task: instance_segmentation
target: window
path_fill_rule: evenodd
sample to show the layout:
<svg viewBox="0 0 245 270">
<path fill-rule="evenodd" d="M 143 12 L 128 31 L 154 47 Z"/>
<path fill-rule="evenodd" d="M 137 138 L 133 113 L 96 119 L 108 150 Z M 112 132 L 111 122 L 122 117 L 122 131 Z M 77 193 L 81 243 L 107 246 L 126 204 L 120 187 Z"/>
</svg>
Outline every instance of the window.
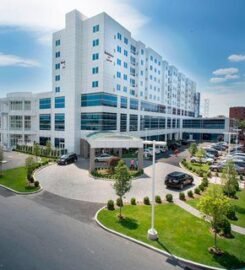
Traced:
<svg viewBox="0 0 245 270">
<path fill-rule="evenodd" d="M 142 59 L 141 61 L 141 65 L 144 65 L 144 61 Z"/>
<path fill-rule="evenodd" d="M 81 130 L 96 130 L 103 131 L 112 130 L 116 130 L 117 128 L 117 114 L 115 113 L 99 112 L 101 113 L 93 112 L 91 113 L 81 113 Z"/>
<path fill-rule="evenodd" d="M 96 53 L 92 54 L 92 60 L 95 61 L 93 60 L 98 60 L 99 58 L 99 53 Z"/>
<path fill-rule="evenodd" d="M 121 73 L 119 72 L 117 72 L 117 78 L 121 78 Z"/>
<path fill-rule="evenodd" d="M 55 81 L 60 81 L 60 75 L 56 75 L 55 77 Z"/>
<path fill-rule="evenodd" d="M 150 56 L 150 60 L 153 61 L 153 56 Z"/>
<path fill-rule="evenodd" d="M 144 51 L 145 50 L 141 49 L 141 55 L 144 55 Z"/>
<path fill-rule="evenodd" d="M 127 114 L 120 114 L 120 132 L 126 132 L 127 130 Z"/>
<path fill-rule="evenodd" d="M 50 141 L 50 137 L 39 137 L 39 144 L 43 146 L 46 146 L 47 142 Z"/>
<path fill-rule="evenodd" d="M 50 109 L 51 107 L 51 98 L 42 98 L 44 99 L 40 99 L 39 102 L 39 109 Z"/>
<path fill-rule="evenodd" d="M 124 38 L 124 42 L 127 46 L 128 42 L 128 40 L 125 36 Z"/>
<path fill-rule="evenodd" d="M 55 138 L 54 142 L 56 142 L 54 144 L 55 148 L 59 148 L 58 149 L 62 148 L 62 150 L 65 146 L 65 139 L 63 138 Z"/>
<path fill-rule="evenodd" d="M 94 27 L 93 25 L 93 33 L 99 32 L 99 25 L 95 25 Z"/>
<path fill-rule="evenodd" d="M 24 110 L 31 110 L 31 101 L 24 101 Z"/>
<path fill-rule="evenodd" d="M 122 35 L 119 33 L 117 33 L 117 39 L 122 40 Z"/>
<path fill-rule="evenodd" d="M 125 73 L 123 76 L 124 80 L 127 80 L 127 75 Z"/>
<path fill-rule="evenodd" d="M 39 126 L 40 130 L 51 130 L 51 115 L 49 114 L 40 114 L 39 117 Z"/>
<path fill-rule="evenodd" d="M 97 106 L 104 106 L 113 107 L 117 107 L 117 97 L 118 96 L 101 92 L 100 93 L 96 93 L 86 94 L 81 95 L 81 105 L 82 107 Z"/>
<path fill-rule="evenodd" d="M 55 43 L 56 46 L 60 46 L 61 43 L 60 40 L 56 40 Z"/>
<path fill-rule="evenodd" d="M 127 109 L 127 97 L 123 97 L 122 95 L 121 100 L 121 102 L 120 107 L 123 108 Z"/>
<path fill-rule="evenodd" d="M 60 69 L 60 63 L 56 63 L 58 64 L 55 64 L 55 69 L 57 69 L 55 70 Z"/>
<path fill-rule="evenodd" d="M 22 110 L 22 105 L 23 107 L 22 103 L 23 105 L 22 101 L 10 101 L 10 108 L 11 112 L 13 110 Z"/>
<path fill-rule="evenodd" d="M 61 97 L 55 97 L 55 108 L 65 108 L 65 97 L 63 96 Z"/>
<path fill-rule="evenodd" d="M 30 130 L 31 128 L 31 116 L 24 116 L 24 129 L 26 130 Z"/>
<path fill-rule="evenodd" d="M 117 65 L 121 66 L 121 60 L 119 59 L 117 59 Z"/>
<path fill-rule="evenodd" d="M 137 131 L 138 127 L 137 129 L 138 121 L 138 115 L 130 114 L 129 131 Z"/>
<path fill-rule="evenodd" d="M 97 88 L 99 84 L 99 82 L 97 81 L 93 81 L 92 84 L 92 88 Z"/>
<path fill-rule="evenodd" d="M 123 88 L 123 91 L 127 93 L 127 87 L 125 85 Z"/>
<path fill-rule="evenodd" d="M 55 130 L 58 131 L 64 131 L 65 129 L 65 115 L 62 113 L 59 113 L 55 114 Z"/>
<path fill-rule="evenodd" d="M 121 47 L 119 46 L 117 46 L 117 52 L 121 53 Z"/>
<path fill-rule="evenodd" d="M 56 87 L 55 88 L 55 92 L 58 93 L 60 92 L 60 87 L 58 86 Z"/>
<path fill-rule="evenodd" d="M 138 110 L 138 100 L 136 99 L 132 99 L 131 97 L 130 102 L 130 109 L 134 110 Z"/>
<path fill-rule="evenodd" d="M 124 56 L 128 57 L 126 56 L 128 56 L 128 51 L 126 50 L 124 50 Z"/>
<path fill-rule="evenodd" d="M 11 114 L 10 119 L 10 129 L 13 130 L 21 130 L 23 126 L 22 123 L 22 118 L 23 120 L 22 116 L 17 115 L 13 115 L 13 117 Z"/>
<path fill-rule="evenodd" d="M 59 51 L 55 53 L 55 57 L 58 58 L 60 57 L 60 51 Z"/>
<path fill-rule="evenodd" d="M 132 45 L 131 46 L 131 53 L 135 55 L 136 53 L 136 47 Z"/>
<path fill-rule="evenodd" d="M 128 66 L 128 65 L 125 61 L 124 63 L 124 68 L 127 68 Z"/>
<path fill-rule="evenodd" d="M 93 40 L 92 44 L 93 46 L 94 47 L 99 45 L 99 39 L 94 39 L 96 40 Z"/>
<path fill-rule="evenodd" d="M 169 117 L 167 120 L 167 128 L 171 128 L 171 119 Z"/>
<path fill-rule="evenodd" d="M 121 89 L 120 83 L 119 85 L 118 83 L 116 87 L 117 91 L 120 91 Z"/>
<path fill-rule="evenodd" d="M 99 67 L 93 67 L 92 70 L 92 74 L 98 74 L 99 72 Z"/>
</svg>

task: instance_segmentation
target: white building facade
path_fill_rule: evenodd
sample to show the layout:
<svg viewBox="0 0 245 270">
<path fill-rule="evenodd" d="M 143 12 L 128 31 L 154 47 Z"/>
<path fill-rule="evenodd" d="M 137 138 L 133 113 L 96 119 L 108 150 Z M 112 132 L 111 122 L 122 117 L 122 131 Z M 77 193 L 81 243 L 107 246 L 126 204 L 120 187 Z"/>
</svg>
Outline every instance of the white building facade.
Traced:
<svg viewBox="0 0 245 270">
<path fill-rule="evenodd" d="M 0 125 L 1 143 L 7 147 L 12 147 L 18 143 L 27 143 L 35 141 L 43 145 L 49 139 L 54 147 L 65 147 L 69 151 L 80 152 L 80 140 L 85 138 L 89 133 L 97 131 L 114 131 L 120 133 L 157 140 L 178 139 L 182 138 L 182 125 L 183 119 L 192 119 L 199 116 L 200 94 L 196 90 L 196 84 L 162 58 L 158 53 L 141 42 L 133 39 L 130 32 L 105 13 L 88 18 L 75 9 L 66 15 L 65 28 L 53 34 L 52 79 L 52 91 L 38 94 L 22 93 L 9 94 L 6 98 L 0 99 L 1 119 Z M 17 102 L 14 108 L 13 102 Z"/>
</svg>

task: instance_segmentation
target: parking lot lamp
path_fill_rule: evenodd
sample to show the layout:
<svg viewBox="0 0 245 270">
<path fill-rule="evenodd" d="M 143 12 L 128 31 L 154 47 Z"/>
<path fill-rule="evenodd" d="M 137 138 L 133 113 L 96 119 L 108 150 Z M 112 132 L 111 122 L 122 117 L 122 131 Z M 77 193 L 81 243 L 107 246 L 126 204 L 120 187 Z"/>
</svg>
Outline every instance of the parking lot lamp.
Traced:
<svg viewBox="0 0 245 270">
<path fill-rule="evenodd" d="M 156 145 L 159 146 L 166 146 L 166 142 L 162 142 L 153 140 L 154 141 L 144 141 L 143 144 L 146 145 L 152 145 L 153 147 L 152 155 L 153 159 L 152 164 L 152 197 L 151 204 L 152 208 L 151 219 L 151 228 L 148 230 L 147 235 L 148 239 L 153 240 L 157 240 L 158 238 L 158 234 L 154 227 L 155 215 L 155 153 Z"/>
</svg>

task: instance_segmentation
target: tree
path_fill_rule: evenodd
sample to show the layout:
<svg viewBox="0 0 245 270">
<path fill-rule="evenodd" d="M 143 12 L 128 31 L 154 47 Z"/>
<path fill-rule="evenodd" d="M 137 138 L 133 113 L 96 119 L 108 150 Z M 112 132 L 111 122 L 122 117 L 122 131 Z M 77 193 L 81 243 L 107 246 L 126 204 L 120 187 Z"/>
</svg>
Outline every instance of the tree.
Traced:
<svg viewBox="0 0 245 270">
<path fill-rule="evenodd" d="M 230 208 L 231 207 L 229 198 L 224 195 L 221 188 L 217 185 L 213 185 L 207 189 L 207 192 L 203 194 L 198 205 L 198 207 L 203 214 L 205 219 L 206 215 L 207 216 L 211 217 L 211 224 L 214 234 L 214 251 L 218 253 L 217 242 L 217 234 L 219 230 L 219 226 L 225 218 Z"/>
<path fill-rule="evenodd" d="M 26 158 L 25 163 L 27 177 L 28 181 L 31 179 L 33 171 L 34 171 L 36 164 L 36 163 L 33 158 L 33 157 L 30 156 Z"/>
<path fill-rule="evenodd" d="M 2 146 L 0 146 L 0 177 L 3 175 L 2 170 L 2 163 L 4 159 L 4 154 Z"/>
<path fill-rule="evenodd" d="M 240 120 L 239 123 L 239 129 L 245 130 L 245 120 Z"/>
<path fill-rule="evenodd" d="M 115 182 L 113 186 L 114 190 L 115 188 L 116 195 L 118 195 L 119 196 L 121 201 L 122 201 L 122 197 L 129 191 L 131 187 L 131 183 L 130 176 L 128 168 L 125 164 L 123 160 L 120 160 L 118 164 L 115 168 Z M 120 203 L 120 211 L 119 216 L 120 220 L 122 218 L 121 211 L 122 206 Z"/>
<path fill-rule="evenodd" d="M 39 144 L 35 143 L 33 145 L 33 154 L 34 154 L 36 158 L 36 162 L 39 155 L 40 157 L 40 148 Z"/>
<path fill-rule="evenodd" d="M 206 152 L 203 148 L 199 148 L 196 152 L 195 155 L 199 160 L 200 164 L 201 162 L 203 157 L 204 159 Z"/>
<path fill-rule="evenodd" d="M 236 193 L 239 189 L 238 175 L 235 168 L 235 164 L 231 160 L 227 162 L 222 171 L 222 176 L 221 176 L 223 187 L 223 192 L 229 197 L 234 197 Z"/>
<path fill-rule="evenodd" d="M 115 168 L 118 164 L 120 160 L 120 158 L 118 157 L 111 157 L 108 161 L 107 163 L 113 174 L 115 170 Z"/>
<path fill-rule="evenodd" d="M 47 156 L 50 156 L 52 149 L 51 141 L 49 139 L 46 143 L 46 148 Z"/>
<path fill-rule="evenodd" d="M 188 150 L 189 150 L 189 151 L 192 157 L 193 156 L 196 154 L 197 150 L 197 144 L 195 143 L 191 143 L 191 144 Z"/>
</svg>

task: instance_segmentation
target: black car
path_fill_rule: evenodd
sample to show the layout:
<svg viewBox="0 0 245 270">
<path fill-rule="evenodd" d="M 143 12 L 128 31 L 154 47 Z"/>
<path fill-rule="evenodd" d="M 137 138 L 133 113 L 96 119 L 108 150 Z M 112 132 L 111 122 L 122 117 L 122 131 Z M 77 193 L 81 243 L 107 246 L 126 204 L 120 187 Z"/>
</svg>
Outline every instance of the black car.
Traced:
<svg viewBox="0 0 245 270">
<path fill-rule="evenodd" d="M 167 187 L 171 187 L 183 189 L 185 185 L 187 185 L 192 184 L 194 180 L 192 176 L 188 174 L 176 171 L 167 175 L 165 179 L 165 184 Z"/>
<path fill-rule="evenodd" d="M 57 160 L 58 165 L 66 165 L 70 163 L 73 163 L 77 161 L 77 155 L 74 153 L 71 153 L 63 155 L 58 159 L 58 162 Z"/>
<path fill-rule="evenodd" d="M 206 152 L 211 154 L 215 156 L 216 157 L 220 156 L 219 155 L 219 153 L 216 149 L 210 148 L 206 148 L 205 150 Z"/>
</svg>

